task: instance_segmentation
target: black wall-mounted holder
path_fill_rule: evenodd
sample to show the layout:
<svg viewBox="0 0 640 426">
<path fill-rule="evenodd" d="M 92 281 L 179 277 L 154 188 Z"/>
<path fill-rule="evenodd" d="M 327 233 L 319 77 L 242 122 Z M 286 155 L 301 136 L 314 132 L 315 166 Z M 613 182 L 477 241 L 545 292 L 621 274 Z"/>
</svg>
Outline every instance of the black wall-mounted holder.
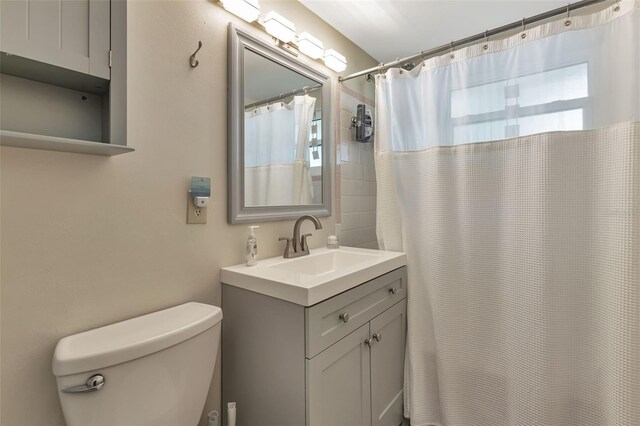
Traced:
<svg viewBox="0 0 640 426">
<path fill-rule="evenodd" d="M 357 105 L 356 115 L 352 117 L 351 122 L 352 134 L 353 140 L 364 143 L 373 141 L 373 123 L 371 111 L 366 109 L 366 105 L 362 104 Z"/>
</svg>

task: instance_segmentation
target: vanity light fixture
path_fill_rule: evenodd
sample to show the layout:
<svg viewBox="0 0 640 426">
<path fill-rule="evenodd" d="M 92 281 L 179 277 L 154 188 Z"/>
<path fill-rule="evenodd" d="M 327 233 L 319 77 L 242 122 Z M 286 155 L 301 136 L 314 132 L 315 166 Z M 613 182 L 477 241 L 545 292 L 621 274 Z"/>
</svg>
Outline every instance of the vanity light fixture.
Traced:
<svg viewBox="0 0 640 426">
<path fill-rule="evenodd" d="M 267 33 L 284 43 L 287 43 L 294 40 L 295 36 L 295 26 L 292 22 L 272 10 L 265 17 L 263 24 Z"/>
<path fill-rule="evenodd" d="M 258 0 L 221 0 L 224 9 L 248 22 L 253 22 L 257 20 L 260 14 L 260 9 Z"/>
<path fill-rule="evenodd" d="M 324 52 L 323 45 L 321 41 L 310 34 L 306 32 L 302 32 L 298 37 L 298 49 L 304 54 L 308 56 L 313 59 L 317 59 L 322 58 Z"/>
<path fill-rule="evenodd" d="M 263 27 L 265 31 L 276 39 L 276 45 L 294 56 L 298 56 L 298 52 L 302 53 L 314 60 L 323 60 L 326 66 L 337 72 L 341 72 L 345 70 L 347 65 L 347 60 L 343 55 L 333 49 L 324 50 L 323 42 L 307 32 L 296 35 L 294 23 L 274 11 L 270 11 L 263 17 L 260 16 L 260 9 L 259 0 L 219 0 L 224 9 L 250 23 L 255 22 Z"/>
<path fill-rule="evenodd" d="M 324 55 L 324 62 L 326 66 L 333 70 L 337 72 L 341 72 L 345 70 L 347 65 L 346 58 L 341 54 L 333 49 L 328 49 Z"/>
</svg>

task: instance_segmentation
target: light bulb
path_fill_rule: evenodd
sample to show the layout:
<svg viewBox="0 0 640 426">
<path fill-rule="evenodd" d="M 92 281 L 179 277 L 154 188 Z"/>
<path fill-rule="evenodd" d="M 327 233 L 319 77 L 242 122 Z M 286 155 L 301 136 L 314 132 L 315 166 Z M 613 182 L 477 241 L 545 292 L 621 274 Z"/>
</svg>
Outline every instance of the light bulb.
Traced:
<svg viewBox="0 0 640 426">
<path fill-rule="evenodd" d="M 295 26 L 292 22 L 272 10 L 266 16 L 264 20 L 264 25 L 266 32 L 285 43 L 292 41 L 295 36 Z"/>
<path fill-rule="evenodd" d="M 324 62 L 326 66 L 333 70 L 337 72 L 341 72 L 345 70 L 347 65 L 346 59 L 343 55 L 336 51 L 332 49 L 328 49 L 325 53 L 324 58 Z"/>
<path fill-rule="evenodd" d="M 258 19 L 260 13 L 260 9 L 259 5 L 258 0 L 221 0 L 224 9 L 230 12 L 248 22 L 252 22 Z"/>
<path fill-rule="evenodd" d="M 298 47 L 301 52 L 306 55 L 314 59 L 318 59 L 322 57 L 324 52 L 323 47 L 323 43 L 319 40 L 307 32 L 304 32 L 299 35 L 298 40 Z"/>
</svg>

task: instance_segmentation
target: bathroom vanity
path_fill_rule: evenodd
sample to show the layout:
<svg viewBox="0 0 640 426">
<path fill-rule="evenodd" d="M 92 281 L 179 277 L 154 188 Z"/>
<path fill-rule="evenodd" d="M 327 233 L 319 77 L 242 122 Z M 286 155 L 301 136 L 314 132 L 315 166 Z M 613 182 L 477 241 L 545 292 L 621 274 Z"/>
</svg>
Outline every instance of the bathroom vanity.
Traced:
<svg viewBox="0 0 640 426">
<path fill-rule="evenodd" d="M 264 260 L 254 267 L 240 265 L 222 269 L 222 301 L 224 312 L 222 356 L 223 405 L 232 401 L 237 402 L 237 425 L 398 425 L 402 422 L 403 374 L 406 325 L 406 256 L 402 253 L 350 248 L 341 248 L 337 250 L 315 249 L 311 255 L 296 259 L 273 258 Z"/>
</svg>

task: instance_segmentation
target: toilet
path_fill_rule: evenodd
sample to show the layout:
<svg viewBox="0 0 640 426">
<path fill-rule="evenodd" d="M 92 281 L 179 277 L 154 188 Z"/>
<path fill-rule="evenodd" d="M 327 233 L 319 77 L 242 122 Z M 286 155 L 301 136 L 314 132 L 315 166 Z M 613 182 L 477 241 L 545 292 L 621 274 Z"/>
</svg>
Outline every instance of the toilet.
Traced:
<svg viewBox="0 0 640 426">
<path fill-rule="evenodd" d="M 56 345 L 52 366 L 57 382 L 58 393 L 66 423 L 70 426 L 117 425 L 172 425 L 196 425 L 200 418 L 210 386 L 219 345 L 222 311 L 219 307 L 192 302 L 63 338 Z"/>
</svg>

